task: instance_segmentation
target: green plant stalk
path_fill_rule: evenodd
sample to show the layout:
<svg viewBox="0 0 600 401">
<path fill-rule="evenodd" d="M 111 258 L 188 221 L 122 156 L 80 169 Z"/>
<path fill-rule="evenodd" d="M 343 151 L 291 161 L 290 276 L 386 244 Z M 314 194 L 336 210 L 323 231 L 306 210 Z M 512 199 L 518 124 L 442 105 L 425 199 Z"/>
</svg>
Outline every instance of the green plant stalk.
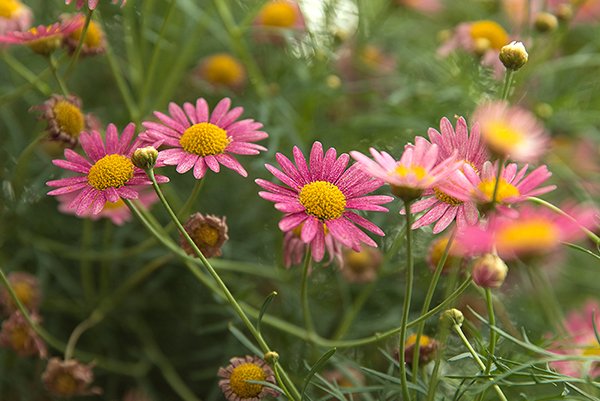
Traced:
<svg viewBox="0 0 600 401">
<path fill-rule="evenodd" d="M 496 178 L 494 185 L 493 193 L 491 203 L 493 205 L 497 204 L 496 203 L 498 193 L 499 185 L 502 175 L 502 171 L 504 166 L 505 160 L 503 157 L 502 159 L 498 159 L 498 167 L 497 171 Z"/>
<path fill-rule="evenodd" d="M 495 349 L 498 338 L 497 332 L 494 329 L 496 322 L 494 310 L 493 300 L 493 296 L 490 288 L 485 288 L 484 290 L 490 328 L 489 340 L 488 357 L 484 373 L 486 376 L 490 374 L 493 361 L 495 353 Z M 477 400 L 481 401 L 485 395 L 485 390 L 478 395 Z"/>
<path fill-rule="evenodd" d="M 563 314 L 554 292 L 545 278 L 538 269 L 525 263 L 521 263 L 525 268 L 532 287 L 539 296 L 535 297 L 539 300 L 540 307 L 547 317 L 563 335 L 567 334 L 566 330 L 563 324 L 564 320 Z"/>
<path fill-rule="evenodd" d="M 35 74 L 19 61 L 15 58 L 7 51 L 0 51 L 3 61 L 16 73 L 23 78 L 37 90 L 41 94 L 46 97 L 51 95 L 52 91 L 50 87 L 44 82 L 40 79 L 46 74 L 43 73 L 48 71 L 46 70 L 39 74 Z"/>
<path fill-rule="evenodd" d="M 402 318 L 399 336 L 399 363 L 400 377 L 403 397 L 403 401 L 411 401 L 411 396 L 408 387 L 405 356 L 406 342 L 407 326 L 411 302 L 414 271 L 414 263 L 412 251 L 412 224 L 411 201 L 405 201 L 406 219 L 406 250 L 407 254 L 406 279 L 405 294 L 403 304 Z"/>
<path fill-rule="evenodd" d="M 94 11 L 94 9 L 89 9 L 83 26 L 80 38 L 77 45 L 76 49 L 68 66 L 66 75 L 69 76 L 76 64 L 78 60 L 91 22 Z"/>
<path fill-rule="evenodd" d="M 314 323 L 310 312 L 310 308 L 308 296 L 308 278 L 309 272 L 311 265 L 311 254 L 310 247 L 307 247 L 304 263 L 303 270 L 301 285 L 301 295 L 302 311 L 305 325 L 307 332 L 311 335 L 316 334 Z"/>
<path fill-rule="evenodd" d="M 450 332 L 449 327 L 445 324 L 438 324 L 440 336 L 439 335 L 439 340 L 442 345 L 436 354 L 435 363 L 430 378 L 426 401 L 435 401 L 435 396 L 437 387 L 439 380 L 439 372 L 441 365 L 442 358 L 447 340 Z"/>
<path fill-rule="evenodd" d="M 81 284 L 86 302 L 91 302 L 94 295 L 94 283 L 92 265 L 91 260 L 87 259 L 81 259 L 80 266 Z M 92 246 L 93 232 L 94 222 L 90 219 L 85 219 L 83 222 L 83 226 L 81 240 L 81 251 L 84 253 L 88 251 Z"/>
<path fill-rule="evenodd" d="M 368 300 L 376 285 L 376 281 L 372 281 L 362 289 L 360 293 L 342 319 L 342 320 L 336 330 L 332 336 L 332 340 L 338 340 L 342 338 L 347 332 L 351 326 L 356 317 L 366 302 Z"/>
<path fill-rule="evenodd" d="M 67 87 L 65 83 L 61 77 L 58 71 L 58 64 L 56 59 L 53 54 L 51 54 L 47 57 L 50 67 L 51 71 L 53 75 L 59 86 L 61 93 L 65 96 L 69 96 L 69 92 Z"/>
<path fill-rule="evenodd" d="M 501 95 L 501 100 L 506 101 L 507 101 L 509 96 L 514 76 L 514 71 L 510 69 L 507 69 L 504 80 Z"/>
<path fill-rule="evenodd" d="M 444 266 L 445 265 L 453 242 L 456 234 L 456 230 L 453 230 L 448 240 L 448 242 L 438 263 L 435 270 L 429 286 L 426 295 L 421 312 L 421 316 L 428 312 L 436 288 Z M 424 331 L 425 321 L 423 320 L 417 327 L 416 336 L 413 354 L 413 382 L 416 386 L 418 380 L 420 348 L 420 341 Z"/>
<path fill-rule="evenodd" d="M 476 352 L 471 345 L 461 329 L 460 325 L 453 325 L 453 329 L 460 338 L 471 354 L 473 358 L 483 373 L 486 369 L 485 365 L 482 361 Z M 506 397 L 501 389 L 497 384 L 493 384 L 493 387 L 497 394 L 500 400 L 504 401 L 508 401 Z M 489 380 L 493 380 L 491 377 Z"/>
</svg>

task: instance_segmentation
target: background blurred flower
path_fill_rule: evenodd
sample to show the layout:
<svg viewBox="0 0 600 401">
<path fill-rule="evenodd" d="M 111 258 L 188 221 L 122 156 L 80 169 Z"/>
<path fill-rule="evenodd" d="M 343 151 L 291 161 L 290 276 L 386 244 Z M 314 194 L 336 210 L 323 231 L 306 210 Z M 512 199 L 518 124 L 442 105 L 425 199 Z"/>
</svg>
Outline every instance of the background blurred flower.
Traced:
<svg viewBox="0 0 600 401">
<path fill-rule="evenodd" d="M 33 329 L 28 322 L 19 311 L 15 311 L 2 323 L 2 327 L 0 333 L 0 346 L 6 347 L 11 349 L 21 356 L 32 356 L 36 355 L 42 359 L 46 359 L 47 351 L 46 345 Z M 29 316 L 34 323 L 39 324 L 41 320 L 37 313 L 33 313 Z"/>
<path fill-rule="evenodd" d="M 106 45 L 105 34 L 101 26 L 93 20 L 90 20 L 80 52 L 81 55 L 90 55 L 101 54 L 106 51 Z M 64 37 L 64 42 L 70 53 L 74 53 L 78 46 L 82 36 L 86 17 L 82 14 L 62 16 L 63 21 L 75 20 L 78 24 L 78 28 Z"/>
<path fill-rule="evenodd" d="M 31 26 L 32 18 L 32 14 L 31 9 L 18 0 L 4 0 L 0 2 L 0 36 L 12 31 L 23 31 L 27 29 Z"/>
<path fill-rule="evenodd" d="M 36 276 L 22 271 L 15 271 L 8 274 L 7 278 L 16 296 L 26 309 L 31 312 L 38 312 L 42 297 L 39 282 Z M 7 289 L 3 285 L 0 289 L 0 302 L 6 315 L 9 315 L 18 310 L 16 305 L 13 301 Z"/>
<path fill-rule="evenodd" d="M 87 1 L 87 5 L 90 10 L 94 10 L 97 6 L 99 4 L 100 0 L 76 0 L 76 8 L 78 9 L 82 8 L 85 4 Z M 125 6 L 126 2 L 126 0 L 116 0 L 112 0 L 112 3 L 115 4 L 119 3 L 119 1 L 121 2 L 121 7 Z M 71 4 L 73 0 L 65 0 L 65 4 L 69 5 L 70 4 Z"/>
<path fill-rule="evenodd" d="M 94 364 L 85 365 L 74 359 L 70 359 L 65 361 L 58 358 L 51 358 L 48 362 L 45 370 L 42 375 L 42 380 L 47 390 L 52 394 L 59 397 L 70 398 L 75 396 L 86 395 L 101 394 L 102 390 L 98 387 L 90 387 L 94 380 L 94 375 L 92 369 Z"/>
<path fill-rule="evenodd" d="M 233 90 L 241 89 L 246 84 L 246 71 L 244 66 L 239 60 L 228 53 L 217 53 L 202 59 L 198 68 L 197 73 L 200 78 L 214 87 L 226 87 Z"/>
<path fill-rule="evenodd" d="M 364 247 L 358 252 L 351 249 L 344 249 L 342 254 L 343 256 L 342 265 L 340 265 L 340 271 L 342 275 L 348 282 L 355 283 L 366 283 L 374 281 L 377 277 L 378 272 L 381 266 L 383 259 L 381 252 L 378 249 L 370 247 Z"/>
</svg>

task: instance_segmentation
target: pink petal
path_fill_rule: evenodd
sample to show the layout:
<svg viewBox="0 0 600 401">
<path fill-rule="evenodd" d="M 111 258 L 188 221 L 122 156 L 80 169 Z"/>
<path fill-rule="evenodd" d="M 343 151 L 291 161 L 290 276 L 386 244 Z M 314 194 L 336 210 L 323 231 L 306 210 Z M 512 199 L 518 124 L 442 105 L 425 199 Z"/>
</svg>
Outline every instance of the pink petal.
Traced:
<svg viewBox="0 0 600 401">
<path fill-rule="evenodd" d="M 310 243 L 316 235 L 319 228 L 322 224 L 319 220 L 314 217 L 309 216 L 305 221 L 301 231 L 301 237 L 302 241 L 306 243 Z"/>
<path fill-rule="evenodd" d="M 231 105 L 231 100 L 228 98 L 223 98 L 217 105 L 211 114 L 210 123 L 216 125 L 221 126 L 219 123 L 220 121 L 225 115 L 229 109 Z"/>
<path fill-rule="evenodd" d="M 298 226 L 305 221 L 309 216 L 305 213 L 295 213 L 297 214 L 292 214 L 284 216 L 280 221 L 278 225 L 280 229 L 284 232 L 290 231 L 291 230 Z"/>
</svg>

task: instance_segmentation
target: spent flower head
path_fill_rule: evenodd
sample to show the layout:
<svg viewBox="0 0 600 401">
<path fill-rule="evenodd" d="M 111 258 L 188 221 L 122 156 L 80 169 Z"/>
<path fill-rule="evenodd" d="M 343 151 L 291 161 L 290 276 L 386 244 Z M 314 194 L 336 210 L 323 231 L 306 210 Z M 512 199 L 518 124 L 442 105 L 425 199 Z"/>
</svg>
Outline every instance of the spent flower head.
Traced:
<svg viewBox="0 0 600 401">
<path fill-rule="evenodd" d="M 17 298 L 29 312 L 35 312 L 39 310 L 42 296 L 39 282 L 36 276 L 22 271 L 15 271 L 8 274 L 7 278 Z M 13 301 L 7 289 L 3 285 L 0 289 L 0 304 L 5 313 L 9 315 L 18 310 L 17 306 Z"/>
<path fill-rule="evenodd" d="M 73 148 L 78 144 L 79 135 L 85 130 L 90 128 L 91 123 L 90 118 L 83 113 L 81 100 L 76 96 L 72 95 L 66 96 L 54 94 L 40 106 L 33 106 L 31 110 L 41 111 L 40 119 L 47 120 L 47 131 L 51 140 L 62 142 Z"/>
<path fill-rule="evenodd" d="M 75 396 L 101 394 L 102 390 L 98 387 L 90 387 L 94 379 L 93 368 L 93 364 L 86 365 L 74 359 L 64 360 L 55 357 L 50 359 L 45 370 L 42 375 L 42 380 L 47 390 L 53 395 L 64 398 L 70 398 Z"/>
<path fill-rule="evenodd" d="M 346 248 L 343 252 L 343 263 L 340 267 L 341 274 L 348 282 L 355 283 L 366 283 L 375 281 L 382 263 L 383 257 L 381 253 L 377 248 L 369 247 L 363 247 L 359 252 Z"/>
<path fill-rule="evenodd" d="M 274 373 L 270 366 L 262 359 L 255 356 L 247 356 L 243 357 L 235 357 L 230 359 L 230 364 L 224 368 L 219 368 L 218 372 L 218 376 L 222 378 L 218 384 L 228 401 L 258 401 L 268 396 L 277 397 L 279 394 L 274 390 L 267 386 L 256 383 L 249 383 L 248 380 L 276 383 Z"/>
<path fill-rule="evenodd" d="M 0 332 L 0 346 L 6 347 L 11 349 L 21 356 L 37 356 L 42 359 L 46 359 L 47 351 L 46 345 L 19 311 L 14 311 L 2 324 Z M 41 323 L 41 318 L 36 313 L 32 313 L 30 317 L 33 322 L 37 324 Z"/>
<path fill-rule="evenodd" d="M 205 257 L 209 258 L 222 255 L 221 249 L 223 245 L 229 238 L 227 233 L 228 229 L 225 217 L 219 217 L 212 215 L 204 215 L 198 212 L 189 217 L 184 226 L 185 230 Z M 180 244 L 186 253 L 192 256 L 197 256 L 193 248 L 181 234 L 180 237 Z"/>
</svg>

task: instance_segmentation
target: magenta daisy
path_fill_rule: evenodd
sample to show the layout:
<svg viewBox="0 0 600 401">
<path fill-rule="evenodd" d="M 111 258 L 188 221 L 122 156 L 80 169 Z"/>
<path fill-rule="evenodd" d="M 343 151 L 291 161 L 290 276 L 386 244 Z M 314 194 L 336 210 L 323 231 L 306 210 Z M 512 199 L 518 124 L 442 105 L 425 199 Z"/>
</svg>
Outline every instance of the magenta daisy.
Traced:
<svg viewBox="0 0 600 401">
<path fill-rule="evenodd" d="M 495 201 L 502 206 L 503 211 L 509 212 L 505 206 L 521 202 L 532 196 L 537 196 L 554 190 L 557 186 L 553 185 L 540 187 L 540 185 L 550 178 L 551 174 L 545 165 L 538 167 L 527 176 L 527 164 L 519 170 L 517 164 L 511 163 L 503 168 L 497 187 Z M 485 161 L 480 175 L 469 165 L 465 164 L 462 170 L 456 172 L 449 181 L 442 186 L 443 191 L 454 198 L 464 201 L 472 199 L 481 204 L 488 204 L 492 202 L 497 179 L 498 161 L 493 164 L 489 161 Z"/>
<path fill-rule="evenodd" d="M 76 8 L 78 9 L 82 8 L 85 4 L 87 2 L 88 7 L 90 10 L 94 10 L 97 6 L 98 5 L 100 0 L 77 0 L 76 3 Z M 119 1 L 121 1 L 121 7 L 125 6 L 126 4 L 126 0 L 116 0 L 112 0 L 112 3 L 115 4 L 119 3 Z M 69 5 L 70 4 L 71 4 L 73 0 L 65 0 L 65 4 Z"/>
<path fill-rule="evenodd" d="M 356 151 L 349 152 L 352 156 L 367 173 L 391 185 L 393 194 L 405 200 L 413 200 L 421 196 L 424 190 L 433 188 L 439 182 L 455 171 L 464 162 L 456 161 L 456 150 L 451 156 L 444 160 L 438 161 L 439 148 L 437 144 L 432 144 L 422 137 L 418 136 L 415 139 L 415 145 L 409 144 L 405 146 L 405 150 L 400 160 L 396 161 L 393 157 L 386 152 L 379 152 L 373 148 L 369 148 L 374 160 Z"/>
<path fill-rule="evenodd" d="M 117 203 L 120 199 L 136 199 L 140 196 L 135 186 L 152 184 L 144 171 L 134 166 L 130 158 L 133 152 L 139 145 L 138 141 L 131 143 L 135 133 L 135 125 L 131 122 L 124 130 L 120 138 L 115 125 L 109 124 L 106 130 L 106 146 L 99 131 L 85 132 L 80 135 L 80 143 L 88 158 L 82 156 L 70 149 L 65 150 L 65 160 L 59 159 L 53 161 L 54 165 L 79 174 L 73 177 L 49 181 L 47 185 L 58 188 L 47 193 L 54 196 L 77 192 L 77 196 L 67 206 L 80 216 L 90 214 L 95 215 L 101 212 L 107 202 Z M 161 183 L 168 182 L 168 178 L 163 176 L 157 176 L 157 181 Z"/>
<path fill-rule="evenodd" d="M 82 25 L 83 22 L 78 20 L 71 20 L 61 23 L 56 23 L 47 26 L 41 25 L 33 27 L 26 31 L 16 31 L 8 32 L 4 35 L 0 36 L 0 43 L 23 45 L 27 46 L 36 53 L 43 55 L 47 55 L 59 48 L 64 37 L 70 34 Z"/>
<path fill-rule="evenodd" d="M 163 144 L 171 148 L 160 151 L 158 161 L 168 165 L 177 165 L 176 171 L 183 174 L 193 168 L 194 178 L 201 179 L 209 169 L 215 172 L 220 172 L 220 165 L 227 167 L 246 177 L 248 173 L 231 154 L 255 155 L 267 148 L 252 142 L 264 139 L 268 137 L 267 133 L 260 131 L 262 124 L 251 119 L 238 120 L 244 110 L 241 106 L 230 109 L 231 103 L 229 98 L 222 99 L 210 114 L 206 99 L 198 98 L 195 106 L 190 103 L 184 103 L 183 108 L 171 102 L 169 108 L 171 117 L 159 112 L 154 113 L 161 123 L 143 122 L 146 131 L 139 136 L 144 142 L 157 148 Z"/>
<path fill-rule="evenodd" d="M 349 209 L 387 212 L 388 210 L 380 205 L 391 201 L 393 197 L 377 195 L 364 196 L 380 187 L 383 183 L 364 173 L 358 163 L 346 169 L 349 159 L 348 154 L 342 154 L 338 159 L 335 148 L 329 148 L 325 154 L 320 142 L 315 142 L 310 153 L 310 167 L 299 148 L 294 146 L 293 153 L 296 166 L 281 153 L 277 153 L 276 158 L 283 171 L 267 164 L 266 168 L 286 186 L 282 186 L 260 179 L 256 180 L 257 184 L 266 190 L 258 193 L 262 198 L 274 202 L 276 209 L 286 214 L 279 224 L 280 230 L 287 232 L 302 225 L 300 237 L 304 243 L 311 244 L 314 260 L 320 260 L 323 255 L 326 242 L 325 237 L 327 233 L 341 243 L 358 251 L 361 243 L 376 247 L 376 243 L 356 226 L 358 225 L 377 235 L 384 236 L 383 231 L 379 227 Z"/>
<path fill-rule="evenodd" d="M 411 228 L 416 229 L 434 223 L 433 233 L 436 234 L 444 230 L 456 219 L 458 227 L 476 224 L 478 217 L 477 205 L 471 200 L 462 201 L 447 194 L 438 187 L 434 187 L 423 191 L 423 199 L 416 202 L 411 206 L 411 213 L 428 211 L 417 219 Z M 484 163 L 487 159 L 487 152 L 479 133 L 479 128 L 477 124 L 473 126 L 470 135 L 464 118 L 460 117 L 456 122 L 456 132 L 447 118 L 442 118 L 440 122 L 441 133 L 431 127 L 428 132 L 431 142 L 439 147 L 438 162 L 442 162 L 453 156 L 458 160 L 468 164 L 477 171 L 481 170 Z"/>
</svg>

